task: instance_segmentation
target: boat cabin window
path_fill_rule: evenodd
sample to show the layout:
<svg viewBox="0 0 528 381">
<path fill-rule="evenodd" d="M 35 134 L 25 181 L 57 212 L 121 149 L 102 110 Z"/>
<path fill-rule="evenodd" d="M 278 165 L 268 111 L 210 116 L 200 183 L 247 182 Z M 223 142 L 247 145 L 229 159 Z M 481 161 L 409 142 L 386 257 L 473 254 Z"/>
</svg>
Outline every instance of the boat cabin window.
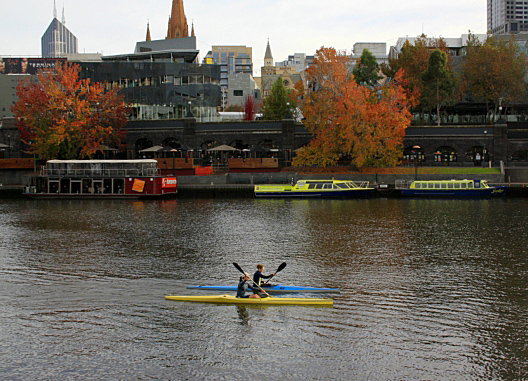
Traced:
<svg viewBox="0 0 528 381">
<path fill-rule="evenodd" d="M 415 188 L 420 189 L 421 187 L 421 183 L 415 183 Z"/>
<path fill-rule="evenodd" d="M 349 189 L 349 187 L 347 183 L 339 183 L 337 184 L 336 184 L 338 188 L 347 189 Z"/>
<path fill-rule="evenodd" d="M 469 182 L 468 184 L 468 188 L 473 188 L 473 182 Z"/>
<path fill-rule="evenodd" d="M 323 188 L 323 184 L 316 184 L 316 189 L 322 189 Z"/>
<path fill-rule="evenodd" d="M 436 186 L 434 187 L 439 189 L 440 188 L 440 184 L 438 183 L 433 184 Z"/>
<path fill-rule="evenodd" d="M 460 189 L 460 183 L 455 183 L 455 187 L 456 189 Z"/>
<path fill-rule="evenodd" d="M 323 187 L 323 189 L 332 189 L 332 184 L 325 183 Z"/>
<path fill-rule="evenodd" d="M 453 189 L 453 185 L 455 184 L 452 183 L 448 183 L 448 187 L 449 189 Z M 458 185 L 457 183 L 456 185 Z"/>
<path fill-rule="evenodd" d="M 314 189 L 316 188 L 316 184 L 311 183 L 309 184 L 308 185 L 308 189 Z"/>
<path fill-rule="evenodd" d="M 446 189 L 447 188 L 447 184 L 446 183 L 442 183 L 441 186 L 442 189 Z"/>
<path fill-rule="evenodd" d="M 467 185 L 467 183 L 461 183 L 461 187 L 462 189 L 466 189 Z"/>
<path fill-rule="evenodd" d="M 429 183 L 428 185 L 427 183 L 427 188 L 431 189 L 434 188 L 434 184 L 433 183 Z"/>
</svg>

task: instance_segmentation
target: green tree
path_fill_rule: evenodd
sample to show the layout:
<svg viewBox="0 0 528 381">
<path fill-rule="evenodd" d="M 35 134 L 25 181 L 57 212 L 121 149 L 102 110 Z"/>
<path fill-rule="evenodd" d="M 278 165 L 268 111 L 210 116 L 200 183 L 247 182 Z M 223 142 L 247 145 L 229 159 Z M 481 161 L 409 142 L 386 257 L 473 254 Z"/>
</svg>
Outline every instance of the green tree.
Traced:
<svg viewBox="0 0 528 381">
<path fill-rule="evenodd" d="M 463 89 L 475 99 L 485 102 L 488 115 L 493 114 L 490 123 L 494 123 L 500 106 L 508 106 L 522 98 L 526 93 L 526 87 L 525 76 L 527 72 L 527 58 L 519 49 L 513 36 L 507 41 L 501 41 L 492 36 L 488 37 L 484 43 L 479 42 L 472 34 L 468 40 L 468 50 L 464 60 L 462 71 Z"/>
<path fill-rule="evenodd" d="M 358 85 L 366 86 L 372 88 L 376 87 L 378 85 L 378 81 L 382 78 L 379 74 L 380 70 L 380 67 L 376 60 L 374 56 L 368 49 L 364 49 L 360 58 L 357 63 L 352 72 L 354 76 L 355 80 Z"/>
<path fill-rule="evenodd" d="M 264 120 L 283 120 L 288 114 L 293 115 L 297 106 L 295 99 L 292 94 L 291 90 L 286 89 L 281 76 L 272 85 L 271 93 L 262 101 L 261 110 Z"/>
<path fill-rule="evenodd" d="M 382 72 L 391 80 L 394 76 L 401 68 L 404 73 L 404 78 L 406 82 L 405 89 L 409 97 L 418 99 L 419 101 L 413 109 L 413 112 L 419 113 L 421 121 L 424 124 L 424 114 L 431 109 L 431 102 L 428 94 L 423 95 L 424 86 L 423 79 L 423 74 L 427 71 L 430 54 L 437 49 L 447 53 L 447 45 L 443 39 L 427 38 L 424 34 L 414 39 L 414 45 L 407 40 L 404 44 L 397 58 L 391 58 L 388 65 L 381 65 Z M 448 55 L 448 62 L 447 66 L 451 71 L 451 62 Z"/>
<path fill-rule="evenodd" d="M 455 80 L 453 73 L 448 67 L 448 58 L 446 53 L 436 48 L 429 57 L 428 67 L 422 76 L 423 83 L 422 96 L 421 98 L 423 103 L 427 102 L 431 106 L 436 105 L 437 121 L 439 127 L 441 122 L 440 113 L 440 107 L 454 100 Z"/>
</svg>

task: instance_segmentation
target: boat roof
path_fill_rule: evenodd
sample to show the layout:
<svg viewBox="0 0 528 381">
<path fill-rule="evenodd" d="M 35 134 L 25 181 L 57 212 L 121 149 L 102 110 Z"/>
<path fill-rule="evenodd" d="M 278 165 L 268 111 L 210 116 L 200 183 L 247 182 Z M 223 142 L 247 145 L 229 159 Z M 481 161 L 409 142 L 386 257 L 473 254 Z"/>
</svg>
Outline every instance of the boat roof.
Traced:
<svg viewBox="0 0 528 381">
<path fill-rule="evenodd" d="M 133 164 L 136 163 L 157 163 L 157 161 L 153 159 L 133 159 L 129 160 L 49 160 L 45 163 L 58 164 L 83 164 L 112 163 L 120 163 L 124 164 L 129 163 Z"/>
<path fill-rule="evenodd" d="M 303 180 L 298 180 L 298 182 L 308 182 L 312 183 L 323 182 L 351 182 L 354 180 L 338 180 L 334 179 L 320 180 L 308 180 L 301 179 Z"/>
<path fill-rule="evenodd" d="M 485 181 L 483 180 L 465 179 L 453 179 L 447 180 L 443 179 L 445 180 L 415 180 L 412 182 L 455 182 L 472 181 Z"/>
</svg>

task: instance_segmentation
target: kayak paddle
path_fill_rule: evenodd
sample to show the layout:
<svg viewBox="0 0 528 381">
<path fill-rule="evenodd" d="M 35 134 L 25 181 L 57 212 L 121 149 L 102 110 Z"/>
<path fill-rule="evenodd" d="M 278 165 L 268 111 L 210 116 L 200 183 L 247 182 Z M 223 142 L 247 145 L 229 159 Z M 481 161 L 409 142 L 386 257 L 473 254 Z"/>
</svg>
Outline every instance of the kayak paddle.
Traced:
<svg viewBox="0 0 528 381">
<path fill-rule="evenodd" d="M 251 282 L 260 290 L 269 297 L 271 297 L 267 292 L 254 282 L 250 275 L 243 270 L 237 263 L 233 262 L 233 264 L 239 271 L 245 275 L 250 277 Z"/>
<path fill-rule="evenodd" d="M 286 262 L 282 262 L 284 263 L 281 263 L 275 273 L 277 273 L 283 270 L 286 266 L 287 265 Z M 273 275 L 272 275 L 267 279 L 266 283 L 268 283 L 273 277 Z"/>
</svg>

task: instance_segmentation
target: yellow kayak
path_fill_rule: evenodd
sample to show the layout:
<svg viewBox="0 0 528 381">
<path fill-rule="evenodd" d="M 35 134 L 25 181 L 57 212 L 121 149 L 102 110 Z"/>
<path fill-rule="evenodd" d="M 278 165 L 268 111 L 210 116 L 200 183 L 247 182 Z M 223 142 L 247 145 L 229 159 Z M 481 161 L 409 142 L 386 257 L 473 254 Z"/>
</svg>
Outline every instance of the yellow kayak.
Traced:
<svg viewBox="0 0 528 381">
<path fill-rule="evenodd" d="M 259 305 L 308 305 L 331 306 L 333 305 L 333 299 L 329 298 L 280 298 L 276 297 L 258 298 L 238 298 L 232 295 L 222 295 L 200 296 L 185 296 L 169 295 L 164 297 L 168 300 L 192 302 L 213 303 L 242 304 Z"/>
</svg>

